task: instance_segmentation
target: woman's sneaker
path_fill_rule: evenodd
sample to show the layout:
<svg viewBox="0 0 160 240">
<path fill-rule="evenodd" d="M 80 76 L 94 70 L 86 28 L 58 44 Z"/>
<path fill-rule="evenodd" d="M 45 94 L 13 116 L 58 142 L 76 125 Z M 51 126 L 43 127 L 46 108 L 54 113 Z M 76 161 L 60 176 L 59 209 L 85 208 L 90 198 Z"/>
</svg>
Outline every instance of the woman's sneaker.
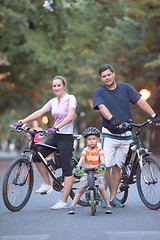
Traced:
<svg viewBox="0 0 160 240">
<path fill-rule="evenodd" d="M 69 208 L 68 207 L 67 203 L 66 203 L 61 200 L 59 200 L 56 204 L 51 207 L 52 210 L 56 210 L 65 208 Z"/>
<path fill-rule="evenodd" d="M 68 214 L 72 215 L 75 214 L 75 209 L 72 205 L 69 209 Z"/>
<path fill-rule="evenodd" d="M 123 204 L 116 198 L 112 199 L 110 202 L 111 206 L 116 207 L 124 207 L 124 204 Z"/>
<path fill-rule="evenodd" d="M 106 214 L 112 214 L 112 207 L 111 206 L 107 206 L 106 209 Z"/>
<path fill-rule="evenodd" d="M 52 186 L 50 185 L 46 185 L 48 184 L 43 183 L 38 190 L 35 191 L 35 193 L 43 194 L 47 194 L 53 191 Z"/>
</svg>

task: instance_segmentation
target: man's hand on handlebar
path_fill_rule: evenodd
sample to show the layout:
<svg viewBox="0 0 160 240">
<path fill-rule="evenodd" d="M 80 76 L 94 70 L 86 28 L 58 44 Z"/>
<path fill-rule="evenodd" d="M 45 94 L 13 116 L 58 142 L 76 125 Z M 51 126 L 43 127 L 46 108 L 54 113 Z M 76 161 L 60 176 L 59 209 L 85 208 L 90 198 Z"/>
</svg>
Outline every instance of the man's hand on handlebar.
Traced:
<svg viewBox="0 0 160 240">
<path fill-rule="evenodd" d="M 156 114 L 155 116 L 150 118 L 151 122 L 150 121 L 150 126 L 155 126 L 160 124 L 160 117 Z"/>
<path fill-rule="evenodd" d="M 118 128 L 121 128 L 122 126 L 122 122 L 118 119 L 116 117 L 112 116 L 113 117 L 109 120 L 111 124 Z"/>
</svg>

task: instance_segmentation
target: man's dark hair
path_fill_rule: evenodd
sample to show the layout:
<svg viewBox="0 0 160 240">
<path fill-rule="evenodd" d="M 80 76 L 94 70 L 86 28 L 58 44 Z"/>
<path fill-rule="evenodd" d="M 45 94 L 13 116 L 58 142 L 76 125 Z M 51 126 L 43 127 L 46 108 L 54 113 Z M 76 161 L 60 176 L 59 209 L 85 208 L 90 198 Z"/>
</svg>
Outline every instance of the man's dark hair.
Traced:
<svg viewBox="0 0 160 240">
<path fill-rule="evenodd" d="M 101 73 L 107 70 L 108 68 L 111 72 L 115 72 L 114 71 L 112 66 L 108 64 L 105 64 L 99 68 L 99 74 L 101 77 Z"/>
</svg>

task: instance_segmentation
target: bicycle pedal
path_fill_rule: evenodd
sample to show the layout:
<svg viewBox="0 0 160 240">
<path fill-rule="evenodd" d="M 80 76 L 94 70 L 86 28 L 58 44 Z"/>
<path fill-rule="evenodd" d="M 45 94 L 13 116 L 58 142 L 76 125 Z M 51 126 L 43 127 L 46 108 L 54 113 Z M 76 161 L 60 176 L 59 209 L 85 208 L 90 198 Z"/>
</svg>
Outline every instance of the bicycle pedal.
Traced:
<svg viewBox="0 0 160 240">
<path fill-rule="evenodd" d="M 39 194 L 44 195 L 48 194 L 48 192 L 47 192 L 43 192 Z"/>
</svg>

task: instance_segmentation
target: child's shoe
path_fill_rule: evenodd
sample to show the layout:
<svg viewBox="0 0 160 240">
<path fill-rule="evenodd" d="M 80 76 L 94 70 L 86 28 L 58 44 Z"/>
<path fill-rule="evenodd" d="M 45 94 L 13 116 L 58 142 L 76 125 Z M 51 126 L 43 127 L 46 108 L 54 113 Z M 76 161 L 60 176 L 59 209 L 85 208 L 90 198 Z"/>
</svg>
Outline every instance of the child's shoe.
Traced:
<svg viewBox="0 0 160 240">
<path fill-rule="evenodd" d="M 69 209 L 68 214 L 72 215 L 75 214 L 75 210 L 73 206 L 69 207 Z"/>
<path fill-rule="evenodd" d="M 100 200 L 100 207 L 105 208 L 106 208 L 106 204 L 103 198 L 98 199 Z"/>
<path fill-rule="evenodd" d="M 111 206 L 107 206 L 106 209 L 106 214 L 112 214 L 112 207 Z"/>
</svg>

